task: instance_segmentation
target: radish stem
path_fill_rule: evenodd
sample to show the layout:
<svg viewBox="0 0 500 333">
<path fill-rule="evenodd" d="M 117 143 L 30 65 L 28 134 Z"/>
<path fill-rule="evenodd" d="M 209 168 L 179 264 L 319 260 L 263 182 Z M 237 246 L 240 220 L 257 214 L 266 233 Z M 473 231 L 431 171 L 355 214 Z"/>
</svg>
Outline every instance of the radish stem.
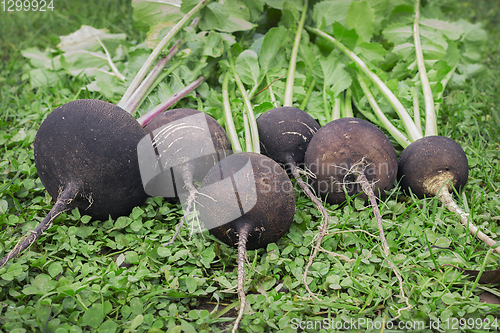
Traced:
<svg viewBox="0 0 500 333">
<path fill-rule="evenodd" d="M 323 102 L 324 112 L 327 122 L 329 122 L 333 119 L 330 118 L 330 111 L 329 109 L 330 105 L 328 102 L 326 90 L 326 85 L 323 85 Z M 340 108 L 340 105 L 339 106 Z"/>
<path fill-rule="evenodd" d="M 132 82 L 127 89 L 125 93 L 122 98 L 117 105 L 123 108 L 123 106 L 128 100 L 139 86 L 145 77 L 147 72 L 163 49 L 171 40 L 179 30 L 183 28 L 186 23 L 202 8 L 211 0 L 202 0 L 177 23 L 167 34 L 160 42 L 152 52 L 135 77 Z"/>
<path fill-rule="evenodd" d="M 95 36 L 98 41 L 104 50 L 107 58 L 108 63 L 113 72 L 119 79 L 123 81 L 125 80 L 125 76 L 121 73 L 119 71 L 116 67 L 112 60 L 110 55 L 107 49 L 98 36 Z"/>
<path fill-rule="evenodd" d="M 162 59 L 158 63 L 148 75 L 132 95 L 125 103 L 122 108 L 132 114 L 133 114 L 139 105 L 142 99 L 153 85 L 160 74 L 168 63 L 177 53 L 179 51 L 181 40 L 178 40 L 174 46 L 170 50 L 168 54 Z"/>
<path fill-rule="evenodd" d="M 343 52 L 352 60 L 356 63 L 361 70 L 379 89 L 396 111 L 403 122 L 406 130 L 411 140 L 409 141 L 414 141 L 422 138 L 422 136 L 408 113 L 404 107 L 391 90 L 384 84 L 382 80 L 367 67 L 366 63 L 362 60 L 354 53 L 333 37 L 320 30 L 315 28 L 308 28 L 313 32 L 320 36 L 325 38 L 331 42 Z"/>
<path fill-rule="evenodd" d="M 160 104 L 150 111 L 144 115 L 138 118 L 137 120 L 142 127 L 146 126 L 155 116 L 171 107 L 177 103 L 181 99 L 192 91 L 200 84 L 205 80 L 205 77 L 201 76 L 199 78 L 188 85 L 180 91 L 176 93 L 169 99 Z"/>
<path fill-rule="evenodd" d="M 228 58 L 231 70 L 241 94 L 244 102 L 244 111 L 243 116 L 244 124 L 247 123 L 248 128 L 245 126 L 245 133 L 247 136 L 247 152 L 253 152 L 260 153 L 260 144 L 256 122 L 256 120 L 253 112 L 253 108 L 248 95 L 243 84 L 236 71 L 232 53 L 229 47 L 228 49 Z"/>
<path fill-rule="evenodd" d="M 136 109 L 144 102 L 147 96 L 149 96 L 152 91 L 168 76 L 176 69 L 182 64 L 182 61 L 178 61 L 168 68 L 167 70 L 163 71 L 149 88 L 146 93 L 142 96 L 141 100 L 137 103 Z"/>
<path fill-rule="evenodd" d="M 350 88 L 347 88 L 345 92 L 344 101 L 344 117 L 354 117 L 352 107 L 352 100 L 351 102 L 352 96 L 352 92 Z"/>
<path fill-rule="evenodd" d="M 222 83 L 223 105 L 224 111 L 225 127 L 227 132 L 233 149 L 236 152 L 241 152 L 242 150 L 234 124 L 234 120 L 232 116 L 231 107 L 229 100 L 228 87 L 229 77 L 229 73 L 226 73 L 224 77 L 223 84 Z"/>
<path fill-rule="evenodd" d="M 333 107 L 331 120 L 333 120 L 340 119 L 341 115 L 341 112 L 342 98 L 340 94 L 338 96 L 334 98 L 334 102 Z"/>
<path fill-rule="evenodd" d="M 285 94 L 284 99 L 284 105 L 285 107 L 293 105 L 293 99 L 294 77 L 297 58 L 298 50 L 300 43 L 301 35 L 305 21 L 308 3 L 308 0 L 305 0 L 302 10 L 301 16 L 298 27 L 297 34 L 296 34 L 293 48 L 289 65 L 288 74 L 286 84 Z"/>
<path fill-rule="evenodd" d="M 390 121 L 384 114 L 381 110 L 376 101 L 374 97 L 364 81 L 358 72 L 358 81 L 370 105 L 377 116 L 382 123 L 384 127 L 396 140 L 403 148 L 406 148 L 410 143 L 406 136 L 399 131 Z"/>
<path fill-rule="evenodd" d="M 137 108 L 142 102 L 146 96 L 148 96 L 152 89 L 158 85 L 162 81 L 164 77 L 168 75 L 176 68 L 181 64 L 178 63 L 171 67 L 168 72 L 161 75 L 162 71 L 173 57 L 177 54 L 184 40 L 179 39 L 172 47 L 164 58 L 160 60 L 157 64 L 153 69 L 143 81 L 137 89 L 127 101 L 126 100 L 123 108 L 130 113 L 133 114 Z M 198 22 L 198 18 L 195 18 L 189 27 L 194 28 Z"/>
<path fill-rule="evenodd" d="M 416 89 L 412 89 L 413 104 L 414 114 L 414 123 L 416 124 L 417 128 L 422 135 L 421 121 L 420 118 L 420 109 L 419 105 L 418 96 L 415 90 Z"/>
<path fill-rule="evenodd" d="M 419 32 L 419 19 L 420 13 L 419 8 L 420 4 L 420 0 L 416 1 L 415 17 L 413 33 L 414 37 L 416 56 L 421 83 L 424 96 L 425 103 L 426 109 L 426 123 L 425 136 L 437 135 L 437 123 L 432 92 L 428 79 L 423 56 Z"/>
<path fill-rule="evenodd" d="M 310 98 L 314 89 L 315 85 L 315 80 L 313 79 L 310 84 L 307 91 L 305 96 L 304 99 L 299 107 L 299 109 L 305 110 L 303 109 L 305 109 Z"/>
</svg>

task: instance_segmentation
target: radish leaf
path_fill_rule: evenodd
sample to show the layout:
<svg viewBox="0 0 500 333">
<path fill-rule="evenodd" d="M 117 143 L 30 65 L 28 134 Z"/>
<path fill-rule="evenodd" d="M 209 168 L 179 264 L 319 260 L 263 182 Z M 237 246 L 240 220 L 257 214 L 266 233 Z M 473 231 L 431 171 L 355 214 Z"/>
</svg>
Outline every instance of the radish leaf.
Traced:
<svg viewBox="0 0 500 333">
<path fill-rule="evenodd" d="M 223 4 L 214 2 L 208 4 L 203 13 L 203 15 L 199 23 L 199 27 L 203 30 L 214 30 L 226 32 L 231 32 L 249 30 L 255 26 L 253 23 L 249 22 L 250 16 L 248 10 L 243 2 L 238 2 L 239 6 L 231 5 L 232 1 L 228 1 Z"/>
<path fill-rule="evenodd" d="M 258 59 L 257 54 L 253 51 L 249 50 L 245 50 L 239 55 L 235 61 L 236 70 L 242 81 L 244 83 L 248 85 L 258 85 L 260 81 L 260 71 Z"/>
<path fill-rule="evenodd" d="M 354 29 L 359 36 L 366 42 L 370 41 L 375 29 L 375 19 L 374 10 L 370 7 L 366 1 L 354 1 L 350 6 L 347 13 L 346 18 L 346 25 L 348 29 Z"/>
</svg>

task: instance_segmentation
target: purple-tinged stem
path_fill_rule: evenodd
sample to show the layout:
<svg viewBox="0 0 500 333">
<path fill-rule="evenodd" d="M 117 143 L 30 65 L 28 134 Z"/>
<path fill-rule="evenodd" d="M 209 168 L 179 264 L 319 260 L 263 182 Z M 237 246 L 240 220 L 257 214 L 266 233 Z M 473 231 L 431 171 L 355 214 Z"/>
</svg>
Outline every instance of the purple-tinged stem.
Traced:
<svg viewBox="0 0 500 333">
<path fill-rule="evenodd" d="M 155 83 L 156 79 L 159 77 L 163 70 L 169 62 L 178 52 L 184 40 L 179 39 L 169 51 L 169 53 L 161 60 L 157 64 L 129 99 L 124 102 L 123 108 L 131 114 L 133 114 L 147 93 Z M 190 26 L 191 28 L 195 28 L 200 18 L 194 18 Z"/>
<path fill-rule="evenodd" d="M 153 109 L 148 112 L 144 115 L 138 118 L 137 120 L 142 127 L 145 127 L 155 116 L 171 107 L 188 94 L 192 91 L 205 80 L 205 77 L 201 76 L 200 77 L 184 88 L 180 91 L 176 93 L 169 99 L 160 104 Z"/>
<path fill-rule="evenodd" d="M 171 40 L 178 31 L 183 28 L 186 23 L 200 10 L 210 1 L 208 0 L 202 0 L 177 23 L 167 34 L 160 42 L 152 52 L 139 71 L 136 75 L 131 84 L 130 84 L 122 98 L 117 105 L 121 108 L 128 101 L 131 96 L 139 86 L 142 81 L 151 67 L 153 63 L 157 58 L 163 49 Z"/>
<path fill-rule="evenodd" d="M 176 55 L 180 48 L 181 43 L 183 39 L 179 39 L 169 51 L 167 55 L 157 63 L 157 64 L 148 75 L 137 89 L 129 99 L 125 103 L 123 107 L 125 110 L 131 114 L 133 114 L 139 105 L 141 101 L 145 95 L 171 59 Z"/>
</svg>

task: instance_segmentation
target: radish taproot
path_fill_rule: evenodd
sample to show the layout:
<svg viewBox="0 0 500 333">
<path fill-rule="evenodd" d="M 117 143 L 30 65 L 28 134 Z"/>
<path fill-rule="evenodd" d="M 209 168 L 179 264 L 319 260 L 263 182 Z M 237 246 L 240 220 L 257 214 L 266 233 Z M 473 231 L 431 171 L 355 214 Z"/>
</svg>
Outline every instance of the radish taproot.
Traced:
<svg viewBox="0 0 500 333">
<path fill-rule="evenodd" d="M 284 165 L 289 166 L 293 165 L 295 168 L 299 165 L 303 164 L 306 149 L 311 139 L 320 127 L 316 120 L 302 110 L 294 107 L 287 107 L 286 106 L 268 110 L 257 118 L 257 124 L 261 146 L 261 150 L 263 154 Z"/>
<path fill-rule="evenodd" d="M 364 176 L 371 185 L 377 197 L 382 197 L 385 190 L 389 190 L 393 185 L 396 178 L 398 167 L 397 154 L 392 144 L 385 134 L 374 125 L 364 120 L 356 118 L 340 118 L 325 125 L 314 135 L 307 149 L 305 156 L 305 165 L 316 177 L 310 181 L 313 187 L 329 204 L 342 204 L 346 199 L 346 194 L 350 196 L 358 195 L 365 200 L 369 199 L 360 186 L 360 179 Z"/>
<path fill-rule="evenodd" d="M 403 191 L 408 194 L 413 193 L 419 198 L 432 197 L 438 197 L 444 205 L 451 211 L 459 215 L 462 225 L 487 245 L 494 248 L 496 252 L 500 254 L 500 248 L 495 240 L 491 238 L 469 221 L 467 213 L 457 205 L 453 198 L 452 194 L 455 190 L 459 190 L 467 183 L 468 175 L 468 160 L 465 153 L 459 144 L 451 138 L 440 136 L 426 136 L 415 141 L 405 148 L 400 155 L 398 177 Z"/>
<path fill-rule="evenodd" d="M 393 185 L 397 175 L 398 163 L 396 151 L 390 141 L 384 133 L 374 125 L 364 120 L 356 118 L 341 118 L 332 121 L 323 126 L 312 138 L 305 155 L 305 166 L 314 176 L 311 182 L 317 193 L 330 204 L 340 204 L 346 201 L 346 195 L 351 196 L 358 195 L 370 203 L 377 222 L 384 255 L 389 256 L 389 248 L 384 234 L 381 215 L 378 206 L 377 199 L 385 196 L 385 190 L 389 190 Z M 305 269 L 304 278 L 304 283 L 308 292 L 316 298 L 309 288 L 306 280 L 308 271 L 317 253 L 326 232 L 326 225 L 323 225 L 314 250 Z M 394 269 L 393 264 L 387 259 L 388 264 Z"/>
<path fill-rule="evenodd" d="M 242 152 L 227 157 L 222 160 L 207 173 L 201 185 L 200 190 L 204 195 L 200 197 L 199 211 L 200 217 L 211 234 L 229 246 L 233 246 L 244 243 L 246 249 L 264 248 L 267 244 L 278 241 L 289 228 L 293 220 L 295 209 L 295 199 L 292 185 L 284 169 L 271 159 L 263 155 L 251 152 Z M 241 239 L 242 234 L 246 235 L 245 240 Z"/>
<path fill-rule="evenodd" d="M 437 196 L 441 193 L 453 191 L 453 189 L 459 190 L 467 183 L 468 175 L 468 161 L 465 153 L 459 144 L 455 141 L 447 137 L 439 136 L 426 136 L 414 142 L 404 149 L 400 156 L 399 165 L 398 176 L 402 190 L 407 193 L 411 190 L 417 197 L 421 199 L 427 196 Z"/>
<path fill-rule="evenodd" d="M 212 166 L 231 153 L 231 145 L 228 137 L 223 128 L 214 118 L 209 115 L 194 109 L 181 108 L 167 111 L 158 115 L 145 127 L 145 131 L 150 135 L 156 155 L 161 159 L 162 165 L 157 165 L 170 175 L 170 170 L 165 170 L 166 167 L 176 167 L 180 173 L 177 179 L 183 180 L 177 185 L 174 178 L 172 190 L 164 194 L 165 188 L 154 180 L 145 185 L 147 190 L 150 194 L 172 199 L 179 199 L 180 187 L 187 186 L 190 193 L 194 182 L 201 182 L 206 173 Z M 159 192 L 155 194 L 155 188 L 149 188 L 149 185 L 155 186 Z"/>
<path fill-rule="evenodd" d="M 34 150 L 36 168 L 41 181 L 55 202 L 54 206 L 38 226 L 15 245 L 13 249 L 0 260 L 0 267 L 34 243 L 39 236 L 50 227 L 53 221 L 63 212 L 77 207 L 94 219 L 100 220 L 129 214 L 135 206 L 141 205 L 148 197 L 144 190 L 138 163 L 138 144 L 146 134 L 143 128 L 153 117 L 175 103 L 203 81 L 203 76 L 139 119 L 135 119 L 132 115 L 136 107 L 147 91 L 146 87 L 130 98 L 137 89 L 155 59 L 177 31 L 183 27 L 188 20 L 206 4 L 207 0 L 203 0 L 188 13 L 181 20 L 163 39 L 144 64 L 118 105 L 98 100 L 78 100 L 67 103 L 53 110 L 42 123 L 35 137 Z M 150 87 L 168 61 L 178 49 L 175 45 L 165 59 L 156 65 L 155 71 L 147 78 L 145 86 Z M 122 104 L 132 105 L 129 111 L 121 107 Z"/>
<path fill-rule="evenodd" d="M 450 192 L 454 185 L 458 189 L 464 186 L 467 180 L 468 166 L 466 155 L 460 145 L 450 138 L 446 138 L 438 136 L 436 113 L 436 108 L 425 65 L 419 31 L 420 1 L 416 1 L 415 8 L 415 17 L 413 27 L 413 35 L 416 60 L 420 82 L 425 100 L 425 136 L 399 100 L 377 75 L 370 70 L 365 62 L 335 38 L 318 29 L 309 29 L 313 32 L 331 42 L 353 61 L 361 72 L 379 89 L 395 110 L 404 125 L 407 134 L 400 132 L 385 116 L 376 102 L 370 90 L 362 77 L 358 73 L 358 81 L 377 117 L 386 129 L 400 144 L 405 149 L 400 157 L 398 177 L 406 193 L 411 191 L 419 197 L 430 196 L 437 196 L 446 208 L 459 215 L 460 221 L 464 227 L 490 247 L 494 247 L 495 251 L 500 254 L 500 248 L 495 241 L 477 228 L 468 218 L 468 214 L 456 204 Z M 414 117 L 416 121 L 420 121 L 419 110 L 417 103 L 415 103 Z M 452 75 L 447 75 L 444 80 L 440 82 L 441 92 Z M 443 162 L 444 156 L 452 156 L 450 161 Z M 459 164 L 452 167 L 451 163 Z"/>
</svg>

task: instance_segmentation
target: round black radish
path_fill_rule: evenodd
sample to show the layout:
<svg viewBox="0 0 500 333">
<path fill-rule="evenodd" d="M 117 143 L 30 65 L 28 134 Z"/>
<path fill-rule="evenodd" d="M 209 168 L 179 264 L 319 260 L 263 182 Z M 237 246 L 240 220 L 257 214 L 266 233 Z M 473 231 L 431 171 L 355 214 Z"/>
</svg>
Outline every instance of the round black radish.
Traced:
<svg viewBox="0 0 500 333">
<path fill-rule="evenodd" d="M 146 185 L 146 190 L 150 195 L 173 199 L 178 199 L 180 193 L 185 186 L 192 186 L 193 182 L 201 182 L 209 169 L 225 157 L 231 154 L 231 143 L 223 127 L 213 118 L 207 114 L 193 109 L 182 108 L 167 111 L 158 115 L 151 120 L 145 128 L 146 132 L 150 135 L 159 162 L 158 166 L 162 171 Z"/>
<path fill-rule="evenodd" d="M 198 207 L 201 219 L 211 234 L 226 244 L 238 248 L 238 293 L 240 300 L 240 308 L 232 332 L 236 332 L 245 307 L 246 297 L 244 286 L 244 266 L 247 249 L 253 249 L 265 247 L 269 243 L 275 242 L 288 231 L 293 221 L 295 210 L 295 198 L 293 188 L 285 170 L 273 160 L 261 154 L 247 152 L 243 152 L 226 157 L 222 160 L 208 172 L 203 181 L 200 190 L 199 203 Z"/>
<path fill-rule="evenodd" d="M 70 208 L 78 208 L 85 214 L 101 220 L 129 214 L 134 206 L 142 205 L 148 196 L 144 191 L 138 166 L 137 147 L 138 143 L 146 134 L 134 117 L 116 105 L 98 100 L 77 100 L 62 105 L 51 112 L 41 125 L 35 137 L 34 146 L 35 163 L 39 177 L 50 195 L 55 201 L 69 187 L 75 188 L 74 198 L 69 205 Z"/>
<path fill-rule="evenodd" d="M 61 212 L 76 208 L 95 219 L 103 220 L 129 214 L 135 206 L 143 204 L 147 197 L 143 187 L 138 162 L 138 143 L 146 134 L 134 117 L 116 105 L 97 100 L 77 100 L 65 104 L 53 110 L 42 123 L 35 137 L 34 146 L 35 165 L 40 179 L 48 192 L 55 201 L 54 206 L 41 223 L 8 253 L 0 262 L 0 267 L 32 244 L 52 223 Z"/>
<path fill-rule="evenodd" d="M 316 255 L 322 239 L 327 230 L 329 214 L 319 199 L 315 196 L 301 176 L 298 166 L 303 164 L 307 148 L 312 138 L 320 128 L 319 124 L 308 114 L 303 110 L 293 107 L 280 107 L 268 111 L 262 114 L 257 120 L 262 152 L 277 162 L 286 165 L 286 169 L 291 173 L 303 191 L 311 200 L 322 214 L 323 220 L 320 235 L 318 238 L 317 243 L 306 267 L 303 280 L 307 290 L 313 295 L 309 288 L 307 281 L 308 270 L 312 263 Z"/>
<path fill-rule="evenodd" d="M 316 120 L 312 118 L 309 114 L 300 109 L 293 107 L 280 107 L 274 109 L 268 110 L 257 118 L 257 123 L 262 153 L 279 163 L 286 164 L 293 162 L 298 165 L 302 164 L 304 161 L 305 152 L 310 141 L 314 134 L 318 131 L 320 127 Z"/>
<path fill-rule="evenodd" d="M 396 152 L 390 141 L 384 133 L 374 125 L 364 120 L 356 118 L 342 118 L 333 121 L 322 127 L 313 137 L 307 149 L 305 156 L 305 166 L 317 177 L 311 182 L 314 189 L 331 204 L 340 204 L 346 200 L 346 192 L 350 196 L 360 193 L 360 197 L 366 200 L 367 196 L 359 182 L 359 176 L 364 175 L 370 184 L 376 196 L 384 196 L 384 190 L 389 190 L 393 185 L 397 174 L 398 164 Z"/>
<path fill-rule="evenodd" d="M 398 177 L 402 188 L 404 192 L 409 193 L 410 191 L 420 198 L 437 196 L 446 207 L 460 216 L 460 221 L 464 227 L 490 247 L 494 248 L 497 253 L 500 253 L 500 248 L 497 244 L 497 240 L 491 238 L 477 227 L 470 221 L 467 213 L 454 202 L 453 197 L 453 188 L 459 190 L 466 184 L 468 177 L 468 161 L 464 151 L 459 144 L 450 138 L 439 136 L 428 136 L 415 141 L 408 146 L 400 155 Z"/>
<path fill-rule="evenodd" d="M 241 230 L 248 229 L 246 248 L 251 249 L 261 248 L 280 239 L 288 230 L 293 220 L 295 211 L 295 199 L 292 185 L 284 169 L 271 159 L 263 155 L 255 153 L 244 152 L 234 154 L 222 160 L 207 173 L 201 185 L 198 208 L 201 220 L 214 236 L 229 246 L 236 246 L 240 242 Z"/>
<path fill-rule="evenodd" d="M 465 153 L 459 144 L 450 138 L 441 136 L 428 136 L 420 139 L 412 143 L 401 153 L 399 161 L 398 176 L 402 189 L 408 193 L 408 188 L 419 198 L 423 198 L 426 196 L 436 196 L 442 187 L 449 191 L 453 188 L 459 189 L 466 184 L 468 177 L 468 161 Z"/>
</svg>

